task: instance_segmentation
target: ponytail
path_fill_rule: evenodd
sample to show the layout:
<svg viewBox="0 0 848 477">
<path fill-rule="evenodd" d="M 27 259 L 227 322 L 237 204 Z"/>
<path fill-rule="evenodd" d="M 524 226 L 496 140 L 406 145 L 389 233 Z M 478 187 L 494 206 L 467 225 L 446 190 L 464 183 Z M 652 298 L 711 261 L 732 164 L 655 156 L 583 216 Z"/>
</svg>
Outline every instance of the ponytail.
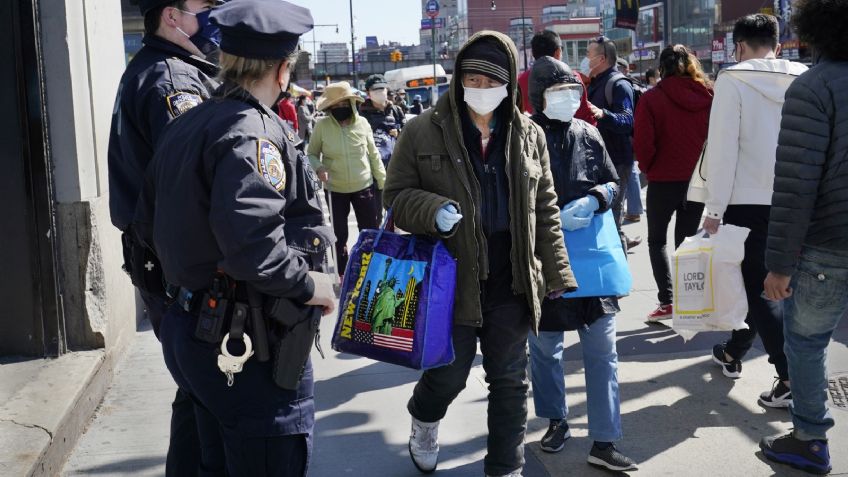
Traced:
<svg viewBox="0 0 848 477">
<path fill-rule="evenodd" d="M 708 88 L 712 87 L 711 83 L 703 70 L 700 62 L 696 56 L 685 46 L 680 44 L 666 46 L 660 54 L 659 65 L 659 70 L 661 78 L 665 78 L 673 76 L 688 77 Z"/>
</svg>

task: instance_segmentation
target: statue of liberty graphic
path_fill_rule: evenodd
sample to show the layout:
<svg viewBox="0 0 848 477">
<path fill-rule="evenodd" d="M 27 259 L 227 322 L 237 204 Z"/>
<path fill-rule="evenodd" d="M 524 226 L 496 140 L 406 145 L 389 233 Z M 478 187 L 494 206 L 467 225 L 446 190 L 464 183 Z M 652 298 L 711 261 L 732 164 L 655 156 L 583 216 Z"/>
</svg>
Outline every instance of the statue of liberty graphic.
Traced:
<svg viewBox="0 0 848 477">
<path fill-rule="evenodd" d="M 398 281 L 393 277 L 382 283 L 377 292 L 376 301 L 372 313 L 373 332 L 387 335 L 391 334 L 396 308 L 403 303 L 397 299 L 395 288 Z"/>
</svg>

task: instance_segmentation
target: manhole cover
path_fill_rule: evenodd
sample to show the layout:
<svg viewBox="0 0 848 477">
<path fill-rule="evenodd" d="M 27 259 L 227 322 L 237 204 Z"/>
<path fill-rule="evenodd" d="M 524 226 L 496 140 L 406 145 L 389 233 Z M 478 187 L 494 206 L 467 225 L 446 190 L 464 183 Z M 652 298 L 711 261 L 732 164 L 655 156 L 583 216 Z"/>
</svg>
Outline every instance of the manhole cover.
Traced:
<svg viewBox="0 0 848 477">
<path fill-rule="evenodd" d="M 828 380 L 828 389 L 833 407 L 844 411 L 848 411 L 848 372 L 832 374 Z"/>
</svg>

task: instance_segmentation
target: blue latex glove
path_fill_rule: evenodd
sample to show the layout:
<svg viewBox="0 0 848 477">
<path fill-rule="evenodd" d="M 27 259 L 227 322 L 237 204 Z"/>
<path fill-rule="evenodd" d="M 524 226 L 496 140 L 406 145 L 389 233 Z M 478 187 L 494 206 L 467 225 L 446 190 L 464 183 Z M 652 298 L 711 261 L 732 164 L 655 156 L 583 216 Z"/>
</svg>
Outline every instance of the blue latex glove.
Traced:
<svg viewBox="0 0 848 477">
<path fill-rule="evenodd" d="M 446 233 L 453 229 L 453 228 L 463 217 L 457 210 L 455 206 L 451 204 L 447 204 L 437 211 L 435 220 L 437 229 L 442 233 Z"/>
<path fill-rule="evenodd" d="M 565 206 L 563 210 L 573 209 L 572 214 L 577 217 L 585 218 L 590 217 L 599 209 L 599 201 L 594 195 L 588 195 L 575 200 Z"/>
<path fill-rule="evenodd" d="M 573 204 L 571 203 L 565 206 L 561 212 L 560 217 L 563 228 L 567 231 L 572 231 L 587 227 L 591 223 L 592 217 L 580 217 L 574 214 L 578 207 L 570 206 Z"/>
</svg>

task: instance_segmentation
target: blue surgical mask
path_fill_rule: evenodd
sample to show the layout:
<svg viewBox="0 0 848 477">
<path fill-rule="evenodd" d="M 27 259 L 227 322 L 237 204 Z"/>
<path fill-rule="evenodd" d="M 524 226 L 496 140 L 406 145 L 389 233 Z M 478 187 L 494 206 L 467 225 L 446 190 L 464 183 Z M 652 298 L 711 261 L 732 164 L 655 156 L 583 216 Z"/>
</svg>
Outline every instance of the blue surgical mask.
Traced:
<svg viewBox="0 0 848 477">
<path fill-rule="evenodd" d="M 208 56 L 217 52 L 220 46 L 221 40 L 221 33 L 217 25 L 210 22 L 209 19 L 212 9 L 208 9 L 196 14 L 196 18 L 198 23 L 198 32 L 193 35 L 190 39 L 198 48 L 203 54 Z"/>
<path fill-rule="evenodd" d="M 181 12 L 190 15 L 195 16 L 198 24 L 198 31 L 193 35 L 189 36 L 185 32 L 178 28 L 176 29 L 185 35 L 205 56 L 216 55 L 220 46 L 221 38 L 221 34 L 217 25 L 211 23 L 209 19 L 212 9 L 207 9 L 197 13 L 181 10 Z"/>
<path fill-rule="evenodd" d="M 582 92 L 578 87 L 554 91 L 546 91 L 544 94 L 546 105 L 543 112 L 549 119 L 565 122 L 570 122 L 579 108 L 581 102 Z"/>
</svg>

